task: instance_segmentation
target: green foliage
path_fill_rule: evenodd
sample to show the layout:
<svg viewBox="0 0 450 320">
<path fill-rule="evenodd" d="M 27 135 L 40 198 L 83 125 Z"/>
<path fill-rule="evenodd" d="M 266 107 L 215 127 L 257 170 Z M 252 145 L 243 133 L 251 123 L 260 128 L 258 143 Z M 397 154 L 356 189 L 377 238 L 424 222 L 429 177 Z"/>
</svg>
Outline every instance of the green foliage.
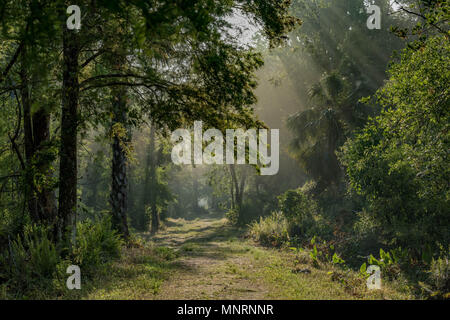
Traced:
<svg viewBox="0 0 450 320">
<path fill-rule="evenodd" d="M 345 262 L 345 260 L 344 260 L 340 257 L 336 254 L 338 253 L 334 253 L 333 257 L 332 258 L 332 262 L 335 264 L 344 264 Z"/>
<path fill-rule="evenodd" d="M 449 96 L 450 73 L 442 70 L 450 70 L 450 46 L 447 38 L 439 36 L 428 39 L 424 48 L 420 50 L 405 49 L 400 63 L 393 65 L 390 71 L 391 78 L 377 94 L 378 100 L 384 107 L 382 114 L 367 125 L 356 137 L 345 144 L 340 158 L 346 167 L 352 189 L 365 197 L 369 204 L 369 212 L 381 228 L 384 237 L 393 243 L 422 251 L 426 244 L 436 248 L 439 243 L 448 245 L 450 232 L 449 209 L 450 190 L 447 185 L 450 178 L 450 169 L 448 165 L 448 155 L 450 136 L 449 127 L 450 121 Z"/>
<path fill-rule="evenodd" d="M 448 36 L 450 31 L 448 23 L 450 2 L 447 0 L 421 0 L 411 3 L 406 9 L 409 14 L 421 17 L 412 28 L 403 28 L 396 26 L 391 27 L 391 31 L 401 38 L 406 38 L 411 37 L 417 39 L 407 45 L 411 48 L 420 48 L 429 35 L 440 34 Z"/>
<path fill-rule="evenodd" d="M 7 249 L 0 254 L 0 283 L 4 284 L 10 291 L 25 297 L 29 293 L 44 290 L 48 292 L 65 290 L 65 282 L 67 278 L 66 268 L 74 264 L 80 266 L 84 276 L 91 276 L 108 262 L 120 256 L 122 241 L 115 231 L 111 227 L 110 218 L 104 218 L 96 222 L 87 221 L 78 223 L 76 241 L 71 250 L 58 246 L 53 242 L 48 228 L 35 225 L 26 225 L 23 234 L 9 241 Z"/>
<path fill-rule="evenodd" d="M 450 266 L 449 259 L 448 255 L 446 256 L 437 258 L 432 260 L 431 266 L 429 272 L 429 281 L 433 286 L 433 288 L 438 292 L 436 294 L 446 295 L 448 296 L 450 292 Z"/>
<path fill-rule="evenodd" d="M 156 247 L 154 250 L 154 255 L 165 261 L 171 261 L 178 257 L 178 253 L 172 248 L 166 247 Z"/>
<path fill-rule="evenodd" d="M 266 217 L 260 217 L 259 222 L 253 222 L 249 227 L 249 235 L 256 241 L 263 245 L 276 247 L 280 247 L 284 245 L 289 243 L 289 239 L 290 239 L 288 231 L 289 226 L 288 221 L 285 217 L 281 212 L 273 212 L 270 216 Z"/>
<path fill-rule="evenodd" d="M 0 256 L 0 282 L 6 281 L 7 285 L 14 287 L 21 291 L 31 287 L 42 285 L 45 286 L 52 277 L 60 260 L 59 254 L 55 245 L 50 239 L 48 230 L 44 227 L 33 225 L 27 225 L 22 236 L 18 236 L 17 239 L 9 241 L 8 248 Z"/>
<path fill-rule="evenodd" d="M 351 96 L 347 89 L 348 85 L 345 81 L 342 76 L 335 73 L 323 77 L 320 82 L 312 87 L 309 92 L 313 106 L 307 109 L 290 116 L 287 123 L 289 128 L 293 131 L 295 136 L 291 143 L 291 148 L 296 158 L 309 176 L 317 180 L 322 185 L 327 185 L 333 182 L 337 182 L 341 173 L 338 160 L 335 154 L 336 149 L 343 143 L 345 134 L 344 130 L 345 122 L 344 113 L 346 105 L 350 104 L 348 100 Z"/>
<path fill-rule="evenodd" d="M 295 243 L 311 238 L 310 243 L 312 247 L 310 254 L 313 261 L 317 261 L 318 257 L 323 255 L 324 258 L 332 259 L 329 253 L 334 250 L 334 246 L 327 246 L 325 240 L 323 246 L 321 243 L 320 250 L 316 245 L 316 234 L 326 234 L 327 227 L 321 217 L 318 213 L 319 209 L 318 205 L 309 194 L 309 190 L 313 187 L 313 183 L 307 183 L 301 188 L 294 190 L 289 190 L 279 197 L 279 211 L 273 213 L 267 217 L 261 217 L 259 222 L 253 222 L 250 226 L 250 235 L 257 241 L 265 245 L 280 246 L 285 243 L 291 242 Z M 336 255 L 335 261 L 340 263 Z"/>
<path fill-rule="evenodd" d="M 105 217 L 97 222 L 87 221 L 77 223 L 77 232 L 75 244 L 72 251 L 73 259 L 74 264 L 78 265 L 84 271 L 91 272 L 100 266 L 100 265 L 119 257 L 122 244 L 123 244 L 121 238 L 113 228 L 109 217 Z"/>
<path fill-rule="evenodd" d="M 337 184 L 343 173 L 335 153 L 356 128 L 365 124 L 368 116 L 375 113 L 376 109 L 365 106 L 359 101 L 362 97 L 373 94 L 385 79 L 385 69 L 394 50 L 402 48 L 403 43 L 386 28 L 393 23 L 398 24 L 406 23 L 396 15 L 387 14 L 391 11 L 390 0 L 379 0 L 376 4 L 381 7 L 383 28 L 375 33 L 366 28 L 367 16 L 366 12 L 367 2 L 356 0 L 294 0 L 291 11 L 303 20 L 304 24 L 290 35 L 291 45 L 274 53 L 281 63 L 281 77 L 287 77 L 295 87 L 300 101 L 298 111 L 288 118 L 288 126 L 293 134 L 290 150 L 306 173 L 318 183 L 318 192 L 324 191 L 327 187 Z"/>
<path fill-rule="evenodd" d="M 371 254 L 368 259 L 368 263 L 371 265 L 375 265 L 379 266 L 383 269 L 387 266 L 388 266 L 394 263 L 394 262 L 389 252 L 386 252 L 382 249 L 381 248 L 379 253 L 381 258 L 377 259 Z"/>
<path fill-rule="evenodd" d="M 379 266 L 381 270 L 385 277 L 391 279 L 395 279 L 399 277 L 403 267 L 407 267 L 407 265 L 410 261 L 409 253 L 401 248 L 397 248 L 393 250 L 389 251 L 385 251 L 380 247 L 379 254 L 379 259 L 375 258 L 371 253 L 367 259 L 368 265 L 375 265 Z"/>
<path fill-rule="evenodd" d="M 314 265 L 317 267 L 319 264 L 319 257 L 321 253 L 322 252 L 319 252 L 316 245 L 314 245 L 312 251 L 311 249 L 310 253 L 309 253 Z"/>
<path fill-rule="evenodd" d="M 235 208 L 231 208 L 233 209 L 229 209 L 225 214 L 226 219 L 227 218 L 230 223 L 230 224 L 234 225 L 237 224 L 239 217 L 239 213 L 237 209 Z"/>
<path fill-rule="evenodd" d="M 317 204 L 307 192 L 310 187 L 312 183 L 311 182 L 306 184 L 301 188 L 294 190 L 289 190 L 282 195 L 278 197 L 279 201 L 279 208 L 288 219 L 293 220 L 297 219 L 300 216 L 310 217 L 317 213 L 319 209 Z"/>
<path fill-rule="evenodd" d="M 360 274 L 360 275 L 365 276 L 367 276 L 367 265 L 365 261 L 361 266 L 359 270 Z"/>
<path fill-rule="evenodd" d="M 316 201 L 311 196 L 308 191 L 312 187 L 312 183 L 307 183 L 301 188 L 294 190 L 289 190 L 287 191 L 279 197 L 279 209 L 287 219 L 289 226 L 289 232 L 292 237 L 296 237 L 299 239 L 307 239 L 313 236 L 322 234 L 325 227 L 326 227 L 320 213 L 320 209 Z"/>
</svg>

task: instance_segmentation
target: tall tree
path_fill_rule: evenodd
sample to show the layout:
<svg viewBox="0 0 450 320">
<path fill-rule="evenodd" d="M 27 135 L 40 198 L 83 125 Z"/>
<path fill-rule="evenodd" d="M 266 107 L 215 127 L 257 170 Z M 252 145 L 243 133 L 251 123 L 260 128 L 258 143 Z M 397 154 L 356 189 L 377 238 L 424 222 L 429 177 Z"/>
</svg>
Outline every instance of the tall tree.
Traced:
<svg viewBox="0 0 450 320">
<path fill-rule="evenodd" d="M 157 162 L 156 141 L 156 126 L 153 124 L 150 129 L 149 159 L 150 160 L 149 167 L 149 176 L 151 188 L 150 191 L 150 201 L 151 223 L 151 231 L 154 235 L 159 229 L 160 223 L 160 219 L 158 210 L 157 205 L 157 174 L 156 170 L 157 166 Z"/>
<path fill-rule="evenodd" d="M 79 83 L 79 60 L 80 50 L 79 37 L 76 30 L 70 30 L 63 26 L 62 30 L 63 34 L 63 72 L 62 95 L 61 128 L 59 186 L 59 202 L 58 215 L 59 231 L 61 235 L 72 226 L 76 215 L 77 199 L 77 153 L 78 119 L 79 93 L 80 90 Z M 63 24 L 67 23 L 64 18 Z"/>
<path fill-rule="evenodd" d="M 231 15 L 239 13 L 247 19 L 260 25 L 272 45 L 281 44 L 286 33 L 295 27 L 299 20 L 288 15 L 290 0 L 242 0 L 213 2 L 208 0 L 180 1 L 109 1 L 105 0 L 68 2 L 63 0 L 52 3 L 30 0 L 16 1 L 0 0 L 0 13 L 4 31 L 12 30 L 4 25 L 5 21 L 13 22 L 14 30 L 26 30 L 27 21 L 31 21 L 28 32 L 19 32 L 16 41 L 21 34 L 34 35 L 43 42 L 41 46 L 31 45 L 40 54 L 50 50 L 55 56 L 62 51 L 61 68 L 54 71 L 49 81 L 55 90 L 51 92 L 61 100 L 61 121 L 57 129 L 60 136 L 59 161 L 59 190 L 57 220 L 59 237 L 73 225 L 77 206 L 77 138 L 89 123 L 95 125 L 107 123 L 107 112 L 102 103 L 109 88 L 128 87 L 130 99 L 141 104 L 141 115 L 145 113 L 160 127 L 173 129 L 196 120 L 203 120 L 213 126 L 222 127 L 225 120 L 247 126 L 255 124 L 252 106 L 256 100 L 253 91 L 256 85 L 255 71 L 262 65 L 261 56 L 240 44 L 229 20 Z M 116 44 L 120 46 L 124 45 L 132 59 L 126 69 L 115 70 L 102 59 L 108 55 L 111 32 L 108 27 L 123 19 L 130 24 Z M 78 4 L 82 12 L 81 31 L 68 30 L 66 26 L 68 5 Z M 4 67 L 0 79 L 6 78 L 21 54 L 13 54 L 11 62 Z M 10 82 L 1 89 L 0 94 L 22 88 L 18 81 Z M 123 159 L 118 160 L 118 171 L 123 170 Z M 28 7 L 30 15 L 23 14 L 22 9 Z M 27 113 L 26 126 L 31 122 Z M 27 129 L 29 138 L 32 130 Z M 119 189 L 125 184 L 122 180 Z"/>
<path fill-rule="evenodd" d="M 113 121 L 112 128 L 113 132 L 112 155 L 112 184 L 110 198 L 112 210 L 113 224 L 118 231 L 127 239 L 129 235 L 127 218 L 128 196 L 127 164 L 129 156 L 128 147 L 126 145 L 130 140 L 130 135 L 127 129 L 127 88 L 122 86 L 112 89 Z"/>
<path fill-rule="evenodd" d="M 338 184 L 343 173 L 335 153 L 354 129 L 363 126 L 369 116 L 377 113 L 377 107 L 371 108 L 361 103 L 360 99 L 370 95 L 381 85 L 386 76 L 385 69 L 394 51 L 405 44 L 389 31 L 390 24 L 397 23 L 403 25 L 407 24 L 401 19 L 389 14 L 393 10 L 389 0 L 380 0 L 375 3 L 381 7 L 382 30 L 368 30 L 366 23 L 369 16 L 366 11 L 368 3 L 360 0 L 326 1 L 295 0 L 291 9 L 305 21 L 300 29 L 291 33 L 291 47 L 277 51 L 277 55 L 289 78 L 297 89 L 301 103 L 298 112 L 289 118 L 288 125 L 294 135 L 291 151 L 307 174 L 318 182 L 316 190 L 319 194 L 327 188 Z"/>
</svg>

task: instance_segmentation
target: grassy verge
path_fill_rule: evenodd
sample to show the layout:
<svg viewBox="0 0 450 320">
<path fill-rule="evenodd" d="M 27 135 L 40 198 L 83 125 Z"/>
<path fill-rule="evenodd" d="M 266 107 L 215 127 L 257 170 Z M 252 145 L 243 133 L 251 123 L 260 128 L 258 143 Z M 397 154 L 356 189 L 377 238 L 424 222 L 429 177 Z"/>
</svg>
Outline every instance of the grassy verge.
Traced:
<svg viewBox="0 0 450 320">
<path fill-rule="evenodd" d="M 177 254 L 174 249 L 169 248 L 147 245 L 133 248 L 123 247 L 120 259 L 103 265 L 97 268 L 94 273 L 87 275 L 83 275 L 83 270 L 81 270 L 81 290 L 69 290 L 66 286 L 66 282 L 67 276 L 54 278 L 52 284 L 42 289 L 37 288 L 26 292 L 26 294 L 17 296 L 8 291 L 7 286 L 0 287 L 0 299 L 95 299 L 99 300 L 106 299 L 153 299 L 158 293 L 161 285 L 168 277 L 174 268 L 177 268 L 176 260 Z"/>
<path fill-rule="evenodd" d="M 154 238 L 143 234 L 144 239 L 131 248 L 123 247 L 120 258 L 102 266 L 89 277 L 82 274 L 82 290 L 67 290 L 65 284 L 66 276 L 56 280 L 52 291 L 38 290 L 21 297 L 13 297 L 0 288 L 0 298 L 51 299 L 249 299 L 333 299 L 414 299 L 407 287 L 394 283 L 384 282 L 382 290 L 368 291 L 364 280 L 356 272 L 342 269 L 330 263 L 314 263 L 307 251 L 299 252 L 281 248 L 269 248 L 260 246 L 252 240 L 243 236 L 244 230 L 228 226 L 225 220 L 200 219 L 192 221 L 177 220 L 169 221 L 168 227 Z"/>
</svg>

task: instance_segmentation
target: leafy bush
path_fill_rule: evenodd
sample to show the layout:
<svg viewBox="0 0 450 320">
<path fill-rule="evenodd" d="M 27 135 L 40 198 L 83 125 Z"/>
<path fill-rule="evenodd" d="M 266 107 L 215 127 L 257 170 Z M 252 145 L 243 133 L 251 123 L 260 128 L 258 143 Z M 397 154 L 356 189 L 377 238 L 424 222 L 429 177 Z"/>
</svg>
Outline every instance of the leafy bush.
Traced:
<svg viewBox="0 0 450 320">
<path fill-rule="evenodd" d="M 8 239 L 11 235 L 15 235 L 21 232 L 23 226 L 27 224 L 30 220 L 28 216 L 23 214 L 17 210 L 5 208 L 2 209 L 0 209 L 0 250 L 6 248 L 8 244 Z"/>
<path fill-rule="evenodd" d="M 225 216 L 228 220 L 230 223 L 230 224 L 234 225 L 238 223 L 239 217 L 239 212 L 235 209 L 229 209 L 225 214 Z"/>
<path fill-rule="evenodd" d="M 447 257 L 440 257 L 437 259 L 433 259 L 431 265 L 430 271 L 429 280 L 433 286 L 433 288 L 441 294 L 445 294 L 446 295 L 450 294 L 450 266 L 449 259 L 448 255 Z"/>
<path fill-rule="evenodd" d="M 102 264 L 120 256 L 120 250 L 122 245 L 122 241 L 120 237 L 112 227 L 111 222 L 109 217 L 106 217 L 96 222 L 93 222 L 89 220 L 77 223 L 77 228 L 76 241 L 72 252 L 74 264 L 78 265 L 83 270 L 88 272 L 98 267 Z"/>
<path fill-rule="evenodd" d="M 447 38 L 438 36 L 427 40 L 421 50 L 405 49 L 400 63 L 394 64 L 390 70 L 390 79 L 377 94 L 378 102 L 384 107 L 380 116 L 370 121 L 363 130 L 345 144 L 340 158 L 346 167 L 351 187 L 368 201 L 369 205 L 368 211 L 376 222 L 382 225 L 382 236 L 392 244 L 417 249 L 417 254 L 428 244 L 436 249 L 440 244 L 447 245 L 450 240 L 449 200 L 450 192 L 448 185 L 450 178 L 450 169 L 448 165 L 450 111 L 450 98 L 448 87 L 450 80 L 450 73 L 441 71 L 450 69 L 450 45 Z"/>
<path fill-rule="evenodd" d="M 0 280 L 3 279 L 10 285 L 22 290 L 33 286 L 51 279 L 56 269 L 56 265 L 59 263 L 60 259 L 56 246 L 50 239 L 48 230 L 42 227 L 33 225 L 26 225 L 24 231 L 23 236 L 18 236 L 16 240 L 9 241 L 8 248 L 0 256 Z"/>
<path fill-rule="evenodd" d="M 385 251 L 380 248 L 379 255 L 379 259 L 375 258 L 371 253 L 368 258 L 368 265 L 375 265 L 379 266 L 385 277 L 391 279 L 395 279 L 400 275 L 401 271 L 401 266 L 405 264 L 409 259 L 409 255 L 407 251 L 400 248 L 395 249 L 390 251 Z"/>
<path fill-rule="evenodd" d="M 288 231 L 290 236 L 299 238 L 300 239 L 308 239 L 315 235 L 321 235 L 325 224 L 320 214 L 320 210 L 317 203 L 307 191 L 310 187 L 311 183 L 307 183 L 301 188 L 287 191 L 279 197 L 279 207 L 284 216 L 286 217 L 289 225 Z"/>
<path fill-rule="evenodd" d="M 254 222 L 250 225 L 249 230 L 249 235 L 256 241 L 264 245 L 268 246 L 279 247 L 289 242 L 289 238 L 288 229 L 289 225 L 287 220 L 281 212 L 273 212 L 270 216 L 266 217 L 260 217 L 260 222 Z"/>
</svg>

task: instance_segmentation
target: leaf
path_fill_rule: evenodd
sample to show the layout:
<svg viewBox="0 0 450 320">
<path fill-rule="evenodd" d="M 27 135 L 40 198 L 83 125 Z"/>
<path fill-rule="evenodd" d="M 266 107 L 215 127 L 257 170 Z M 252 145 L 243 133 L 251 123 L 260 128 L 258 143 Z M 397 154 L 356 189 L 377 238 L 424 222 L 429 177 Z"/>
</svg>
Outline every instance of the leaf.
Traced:
<svg viewBox="0 0 450 320">
<path fill-rule="evenodd" d="M 367 269 L 367 266 L 365 262 L 361 265 L 360 270 L 360 272 L 363 274 L 365 274 Z"/>
<path fill-rule="evenodd" d="M 381 247 L 380 249 L 380 259 L 383 259 L 384 261 L 386 253 L 385 252 Z"/>
</svg>

